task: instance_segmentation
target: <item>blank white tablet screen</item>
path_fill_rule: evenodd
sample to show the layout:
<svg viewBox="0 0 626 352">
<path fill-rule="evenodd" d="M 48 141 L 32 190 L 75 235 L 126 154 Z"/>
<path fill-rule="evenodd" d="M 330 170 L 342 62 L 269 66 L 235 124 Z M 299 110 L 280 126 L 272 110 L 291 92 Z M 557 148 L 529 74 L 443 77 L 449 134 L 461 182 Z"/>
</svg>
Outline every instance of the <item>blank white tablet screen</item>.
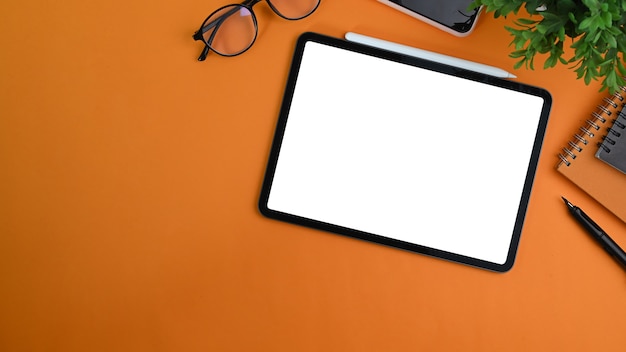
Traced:
<svg viewBox="0 0 626 352">
<path fill-rule="evenodd" d="M 506 261 L 530 158 L 544 101 L 539 97 L 313 42 L 307 41 L 267 203 L 269 209 L 499 264 Z"/>
</svg>

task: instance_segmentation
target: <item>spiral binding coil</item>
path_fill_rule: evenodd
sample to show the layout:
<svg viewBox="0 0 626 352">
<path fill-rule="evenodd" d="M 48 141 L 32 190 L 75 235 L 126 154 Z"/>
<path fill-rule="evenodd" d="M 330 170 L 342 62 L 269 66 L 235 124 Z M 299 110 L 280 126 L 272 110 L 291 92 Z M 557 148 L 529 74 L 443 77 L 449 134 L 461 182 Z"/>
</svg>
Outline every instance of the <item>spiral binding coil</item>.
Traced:
<svg viewBox="0 0 626 352">
<path fill-rule="evenodd" d="M 621 87 L 621 92 L 617 92 L 612 96 L 604 98 L 604 104 L 597 107 L 597 110 L 592 113 L 590 119 L 586 120 L 586 124 L 580 127 L 579 132 L 574 135 L 574 140 L 569 141 L 567 146 L 561 150 L 563 152 L 558 154 L 560 161 L 567 166 L 571 166 L 571 160 L 576 159 L 578 153 L 581 153 L 585 147 L 589 144 L 589 139 L 594 137 L 595 135 L 608 120 L 608 118 L 612 117 L 614 111 L 617 112 L 619 107 L 625 105 L 626 87 Z"/>
<path fill-rule="evenodd" d="M 626 120 L 626 114 L 620 110 L 618 118 L 612 120 L 613 126 L 607 130 L 607 135 L 603 136 L 603 142 L 598 144 L 599 147 L 603 149 L 607 153 L 611 153 L 611 148 L 609 147 L 616 144 L 618 139 L 625 133 L 626 125 L 620 121 L 618 119 Z"/>
</svg>

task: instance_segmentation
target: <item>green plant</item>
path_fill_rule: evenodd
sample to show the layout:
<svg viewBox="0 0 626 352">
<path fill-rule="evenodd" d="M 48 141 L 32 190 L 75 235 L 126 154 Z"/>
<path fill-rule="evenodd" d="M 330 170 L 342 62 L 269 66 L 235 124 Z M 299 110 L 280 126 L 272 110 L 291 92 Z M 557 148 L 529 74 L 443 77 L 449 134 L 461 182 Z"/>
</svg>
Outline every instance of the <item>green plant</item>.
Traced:
<svg viewBox="0 0 626 352">
<path fill-rule="evenodd" d="M 593 80 L 602 79 L 601 91 L 607 89 L 612 92 L 625 85 L 626 68 L 624 62 L 626 51 L 626 0 L 536 0 L 532 1 L 510 0 L 474 0 L 472 8 L 483 5 L 486 12 L 493 12 L 494 17 L 506 16 L 512 13 L 517 15 L 522 6 L 530 16 L 529 18 L 518 17 L 514 23 L 519 28 L 505 27 L 514 37 L 512 44 L 516 48 L 509 56 L 519 59 L 514 68 L 526 67 L 534 70 L 534 59 L 536 54 L 548 55 L 543 68 L 551 68 L 560 63 L 571 66 L 577 74 L 578 79 L 582 78 L 587 85 Z M 565 59 L 564 44 L 569 40 L 574 56 Z"/>
</svg>

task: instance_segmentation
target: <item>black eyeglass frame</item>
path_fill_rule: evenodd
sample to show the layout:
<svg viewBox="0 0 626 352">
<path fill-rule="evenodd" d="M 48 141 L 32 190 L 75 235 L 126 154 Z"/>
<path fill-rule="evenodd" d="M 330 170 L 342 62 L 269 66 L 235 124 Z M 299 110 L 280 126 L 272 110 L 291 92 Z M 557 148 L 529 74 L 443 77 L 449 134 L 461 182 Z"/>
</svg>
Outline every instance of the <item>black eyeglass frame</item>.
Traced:
<svg viewBox="0 0 626 352">
<path fill-rule="evenodd" d="M 197 41 L 202 41 L 205 45 L 197 61 L 204 61 L 208 55 L 210 50 L 221 56 L 230 57 L 239 55 L 247 51 L 255 43 L 258 33 L 258 21 L 252 7 L 263 0 L 245 0 L 239 4 L 231 4 L 223 6 L 212 12 L 203 22 L 199 30 L 194 33 L 193 39 Z M 212 48 L 210 44 L 212 41 L 217 30 L 214 30 L 207 41 L 204 37 L 204 33 L 217 26 L 229 16 L 237 12 L 240 7 L 246 8 L 250 13 L 254 25 L 255 31 L 254 37 L 248 46 L 242 51 L 232 54 L 227 54 L 221 53 Z M 265 0 L 274 13 L 284 19 L 292 21 L 302 19 L 307 17 L 317 10 L 322 0 L 319 0 L 314 8 L 310 12 L 303 16 L 295 18 L 290 18 L 283 15 L 276 9 L 270 0 Z M 229 11 L 222 15 L 212 22 L 207 24 L 208 20 L 217 13 L 232 6 L 233 10 Z"/>
</svg>

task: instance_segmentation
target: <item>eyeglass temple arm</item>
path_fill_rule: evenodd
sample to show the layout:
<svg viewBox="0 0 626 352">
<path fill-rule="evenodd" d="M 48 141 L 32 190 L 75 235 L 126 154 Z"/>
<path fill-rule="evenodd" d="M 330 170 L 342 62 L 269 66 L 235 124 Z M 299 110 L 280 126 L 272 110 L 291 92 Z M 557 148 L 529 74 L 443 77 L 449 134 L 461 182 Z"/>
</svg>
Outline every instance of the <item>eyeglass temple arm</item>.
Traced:
<svg viewBox="0 0 626 352">
<path fill-rule="evenodd" d="M 210 50 L 210 48 L 208 44 L 212 43 L 212 42 L 217 31 L 213 31 L 210 35 L 210 36 L 206 42 L 204 47 L 199 57 L 198 56 L 198 61 L 204 61 L 208 55 Z"/>
<path fill-rule="evenodd" d="M 219 27 L 226 19 L 240 10 L 239 8 L 233 7 L 232 9 L 221 15 L 213 21 L 200 28 L 200 30 L 196 31 L 193 36 L 194 40 L 203 40 L 203 36 L 206 32 L 215 27 Z M 211 43 L 217 30 L 216 28 L 211 34 L 210 38 L 206 42 L 202 52 L 198 58 L 198 61 L 204 61 L 209 53 L 210 47 L 206 43 Z M 255 4 L 262 0 L 245 0 L 240 4 L 246 7 L 251 8 Z"/>
<path fill-rule="evenodd" d="M 224 15 L 219 17 L 219 18 L 203 27 L 198 31 L 194 34 L 193 38 L 196 40 L 200 40 L 204 41 L 202 35 L 212 28 L 217 27 L 225 20 Z M 212 43 L 214 37 L 217 30 L 214 30 L 210 35 L 210 37 L 206 40 L 205 45 L 199 57 L 198 56 L 198 61 L 204 61 L 209 53 L 210 48 L 208 44 Z"/>
<path fill-rule="evenodd" d="M 193 38 L 195 40 L 203 40 L 203 34 L 215 27 L 219 27 L 226 19 L 238 11 L 238 8 L 234 8 L 221 15 L 217 18 L 204 26 L 194 33 Z M 203 50 L 198 58 L 198 61 L 204 61 L 209 53 L 210 47 L 206 43 L 211 43 L 213 40 L 217 29 L 211 33 L 209 38 L 206 42 Z"/>
</svg>

